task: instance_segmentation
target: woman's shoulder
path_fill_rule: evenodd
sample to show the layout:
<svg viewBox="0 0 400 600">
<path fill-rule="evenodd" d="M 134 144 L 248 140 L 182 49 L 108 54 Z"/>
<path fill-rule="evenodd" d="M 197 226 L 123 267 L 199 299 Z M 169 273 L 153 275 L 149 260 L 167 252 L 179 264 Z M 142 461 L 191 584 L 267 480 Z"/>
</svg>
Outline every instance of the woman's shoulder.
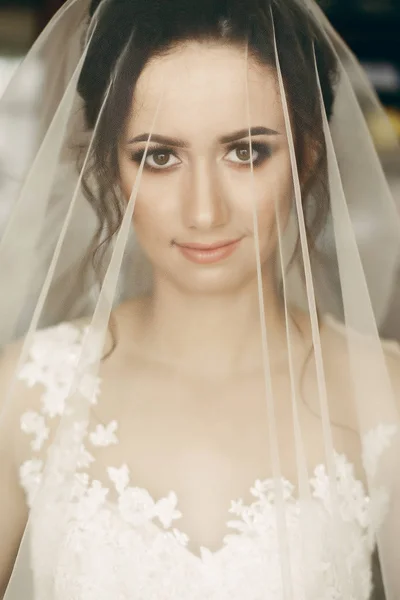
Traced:
<svg viewBox="0 0 400 600">
<path fill-rule="evenodd" d="M 74 322 L 65 322 L 28 334 L 23 338 L 8 345 L 2 349 L 0 356 L 0 419 L 11 423 L 27 410 L 35 410 L 39 406 L 43 391 L 50 388 L 54 389 L 62 386 L 62 382 L 66 382 L 76 362 L 76 357 L 80 351 L 85 324 L 82 320 Z"/>
<path fill-rule="evenodd" d="M 83 318 L 75 320 L 57 323 L 30 333 L 0 350 L 0 414 L 7 389 L 11 384 L 19 386 L 24 383 L 26 390 L 22 395 L 29 394 L 39 383 L 43 386 L 57 385 L 57 380 L 66 380 L 68 373 L 77 368 L 77 362 L 84 344 L 85 335 L 91 328 L 92 323 L 90 318 Z M 104 345 L 100 352 L 102 356 L 108 356 L 110 350 L 114 349 L 116 337 L 119 341 L 127 327 L 131 331 L 139 328 L 146 299 L 140 299 L 119 306 L 113 312 L 106 327 Z M 97 335 L 92 342 L 96 343 Z M 89 349 L 85 347 L 84 352 Z"/>
<path fill-rule="evenodd" d="M 346 383 L 356 373 L 364 388 L 368 390 L 370 396 L 378 397 L 382 395 L 385 382 L 389 381 L 399 408 L 400 408 L 400 345 L 398 341 L 358 332 L 354 329 L 348 327 L 332 316 L 328 315 L 322 318 L 322 338 L 328 365 L 335 378 L 339 378 Z"/>
<path fill-rule="evenodd" d="M 20 379 L 24 367 L 27 363 L 40 365 L 53 364 L 58 360 L 62 361 L 65 357 L 65 352 L 71 357 L 74 350 L 80 345 L 85 327 L 85 321 L 77 321 L 73 322 L 63 322 L 28 334 L 24 337 L 8 345 L 2 349 L 0 356 L 0 375 L 3 379 L 7 376 Z M 32 387 L 35 382 L 31 381 L 28 387 Z"/>
<path fill-rule="evenodd" d="M 8 346 L 2 351 L 0 359 L 0 435 L 2 448 L 7 448 L 8 459 L 13 462 L 17 470 L 34 456 L 43 456 L 55 434 L 58 425 L 65 412 L 66 404 L 71 387 L 75 380 L 86 325 L 85 321 L 75 321 L 62 323 L 39 330 Z"/>
<path fill-rule="evenodd" d="M 387 339 L 373 335 L 358 332 L 353 328 L 347 326 L 330 314 L 325 314 L 321 320 L 322 328 L 321 328 L 325 335 L 327 341 L 338 354 L 339 357 L 347 356 L 350 345 L 354 349 L 359 352 L 361 357 L 365 358 L 365 360 L 376 358 L 376 352 L 381 351 L 386 359 L 391 363 L 399 364 L 400 358 L 400 342 L 394 339 Z"/>
</svg>

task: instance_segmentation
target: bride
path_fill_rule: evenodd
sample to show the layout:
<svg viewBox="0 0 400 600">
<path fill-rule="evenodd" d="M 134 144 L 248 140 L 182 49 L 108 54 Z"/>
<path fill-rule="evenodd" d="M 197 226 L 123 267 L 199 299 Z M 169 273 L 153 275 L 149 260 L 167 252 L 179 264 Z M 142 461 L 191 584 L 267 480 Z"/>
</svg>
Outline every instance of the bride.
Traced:
<svg viewBox="0 0 400 600">
<path fill-rule="evenodd" d="M 15 207 L 0 248 L 3 300 L 0 443 L 0 597 L 57 600 L 121 599 L 312 600 L 399 598 L 400 582 L 396 561 L 400 547 L 400 465 L 399 456 L 400 350 L 377 336 L 397 266 L 400 231 L 388 188 L 341 59 L 354 60 L 312 2 L 259 0 L 167 1 L 105 0 L 100 4 L 69 0 L 17 73 L 38 57 L 54 70 L 41 107 L 43 132 L 15 191 Z M 61 54 L 53 54 L 60 36 L 69 40 Z"/>
</svg>

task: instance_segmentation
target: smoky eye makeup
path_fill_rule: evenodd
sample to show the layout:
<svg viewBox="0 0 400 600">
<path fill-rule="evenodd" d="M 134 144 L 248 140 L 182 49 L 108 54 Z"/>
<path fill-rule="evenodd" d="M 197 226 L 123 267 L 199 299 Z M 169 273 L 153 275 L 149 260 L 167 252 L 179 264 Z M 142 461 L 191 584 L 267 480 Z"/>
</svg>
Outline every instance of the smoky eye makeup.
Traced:
<svg viewBox="0 0 400 600">
<path fill-rule="evenodd" d="M 269 159 L 273 153 L 273 148 L 271 144 L 266 142 L 256 141 L 248 142 L 250 141 L 242 141 L 244 142 L 235 143 L 228 146 L 227 151 L 225 155 L 225 159 L 239 167 L 248 167 L 252 165 L 256 167 L 263 165 L 267 159 Z"/>
<path fill-rule="evenodd" d="M 262 166 L 273 154 L 273 145 L 270 143 L 257 140 L 251 142 L 247 141 L 233 142 L 225 148 L 224 160 L 231 164 L 236 168 L 244 168 L 252 166 L 255 168 Z M 176 148 L 158 145 L 150 146 L 147 149 L 147 153 L 145 147 L 129 151 L 130 160 L 138 165 L 141 164 L 145 155 L 144 169 L 155 172 L 167 171 L 175 167 L 181 163 L 181 159 L 177 155 Z"/>
<path fill-rule="evenodd" d="M 141 148 L 135 151 L 135 150 L 130 151 L 130 159 L 137 164 L 140 165 L 145 155 L 146 155 L 145 159 L 144 168 L 153 171 L 160 171 L 169 169 L 181 163 L 181 160 L 177 157 L 176 152 L 173 148 L 165 146 L 165 147 L 157 145 L 158 146 L 149 146 L 147 149 L 147 153 L 145 148 Z"/>
</svg>

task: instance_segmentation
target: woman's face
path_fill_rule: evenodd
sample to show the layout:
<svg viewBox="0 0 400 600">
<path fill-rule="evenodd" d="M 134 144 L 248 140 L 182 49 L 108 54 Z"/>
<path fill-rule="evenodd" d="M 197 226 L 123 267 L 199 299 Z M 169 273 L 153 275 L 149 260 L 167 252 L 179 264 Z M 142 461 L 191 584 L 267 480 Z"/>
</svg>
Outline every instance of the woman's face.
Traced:
<svg viewBox="0 0 400 600">
<path fill-rule="evenodd" d="M 223 293 L 248 284 L 256 275 L 256 255 L 254 233 L 254 207 L 257 212 L 261 264 L 267 268 L 277 244 L 275 206 L 279 207 L 282 226 L 286 223 L 292 195 L 291 167 L 283 112 L 275 72 L 251 59 L 246 64 L 245 51 L 229 46 L 194 43 L 179 46 L 168 54 L 149 63 L 141 75 L 134 94 L 132 109 L 119 150 L 120 184 L 126 199 L 130 197 L 150 132 L 151 136 L 134 212 L 134 227 L 139 242 L 153 265 L 155 276 L 166 278 L 186 291 L 200 293 Z M 253 173 L 251 167 L 249 126 L 251 130 Z"/>
</svg>

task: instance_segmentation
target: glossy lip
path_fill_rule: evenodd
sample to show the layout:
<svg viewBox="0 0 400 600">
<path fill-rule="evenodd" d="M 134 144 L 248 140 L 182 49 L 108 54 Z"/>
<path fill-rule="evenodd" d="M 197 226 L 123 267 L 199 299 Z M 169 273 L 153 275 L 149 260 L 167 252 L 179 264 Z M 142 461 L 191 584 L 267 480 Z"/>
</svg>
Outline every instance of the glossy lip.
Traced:
<svg viewBox="0 0 400 600">
<path fill-rule="evenodd" d="M 211 244 L 190 243 L 186 244 L 180 244 L 175 242 L 175 244 L 185 258 L 197 264 L 213 264 L 221 261 L 232 255 L 242 240 L 242 237 L 241 239 L 222 241 Z"/>
</svg>

